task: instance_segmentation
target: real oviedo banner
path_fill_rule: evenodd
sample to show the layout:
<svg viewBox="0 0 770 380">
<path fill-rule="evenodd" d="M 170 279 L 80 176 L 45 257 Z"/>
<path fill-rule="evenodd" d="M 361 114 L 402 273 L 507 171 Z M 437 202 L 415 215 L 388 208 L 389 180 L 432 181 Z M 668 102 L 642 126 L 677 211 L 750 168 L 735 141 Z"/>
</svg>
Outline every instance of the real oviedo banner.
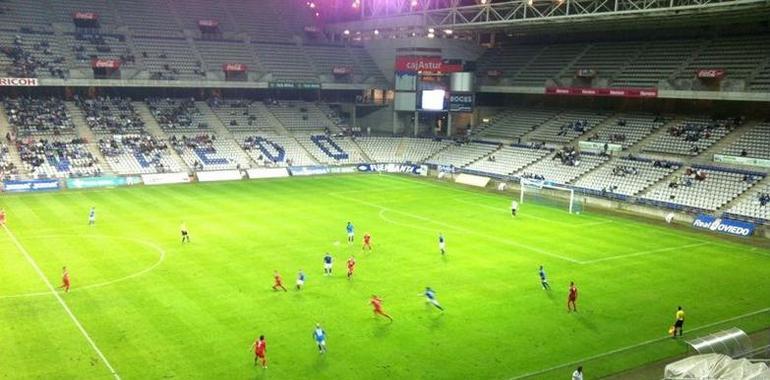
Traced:
<svg viewBox="0 0 770 380">
<path fill-rule="evenodd" d="M 756 226 L 751 223 L 732 219 L 716 217 L 704 214 L 699 214 L 693 222 L 692 226 L 695 228 L 710 230 L 710 231 L 723 233 L 735 236 L 746 237 L 752 235 Z"/>
<path fill-rule="evenodd" d="M 401 73 L 412 73 L 421 71 L 447 73 L 460 72 L 464 69 L 461 61 L 453 60 L 446 60 L 439 56 L 397 56 L 395 63 L 395 71 Z"/>
</svg>

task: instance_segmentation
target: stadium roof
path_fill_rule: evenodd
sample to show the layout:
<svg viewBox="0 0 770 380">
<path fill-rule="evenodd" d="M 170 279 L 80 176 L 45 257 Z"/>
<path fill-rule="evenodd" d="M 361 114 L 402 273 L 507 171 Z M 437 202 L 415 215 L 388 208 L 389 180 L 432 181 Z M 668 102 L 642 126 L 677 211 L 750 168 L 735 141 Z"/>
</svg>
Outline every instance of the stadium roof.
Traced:
<svg viewBox="0 0 770 380">
<path fill-rule="evenodd" d="M 396 12 L 386 8 L 379 13 L 372 11 L 365 13 L 365 20 L 330 25 L 334 31 L 353 30 L 364 32 L 376 29 L 381 32 L 390 29 L 426 28 L 449 29 L 457 32 L 468 31 L 503 31 L 511 33 L 528 33 L 560 31 L 604 31 L 651 28 L 681 28 L 730 24 L 744 24 L 770 21 L 770 1 L 766 0 L 518 0 L 466 6 L 451 6 L 445 8 Z"/>
</svg>

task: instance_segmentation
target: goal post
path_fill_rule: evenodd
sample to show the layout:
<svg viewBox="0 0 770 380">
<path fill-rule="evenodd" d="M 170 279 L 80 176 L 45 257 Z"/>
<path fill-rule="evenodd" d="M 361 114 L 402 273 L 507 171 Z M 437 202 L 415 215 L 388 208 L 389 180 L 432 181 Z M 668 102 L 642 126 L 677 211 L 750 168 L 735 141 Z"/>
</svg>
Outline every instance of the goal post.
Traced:
<svg viewBox="0 0 770 380">
<path fill-rule="evenodd" d="M 535 180 L 522 178 L 520 182 L 520 192 L 519 203 L 523 204 L 527 202 L 532 203 L 538 203 L 548 205 L 567 210 L 570 214 L 577 213 L 579 214 L 582 210 L 582 205 L 578 202 L 576 202 L 574 189 L 556 184 L 549 184 L 542 180 Z"/>
</svg>

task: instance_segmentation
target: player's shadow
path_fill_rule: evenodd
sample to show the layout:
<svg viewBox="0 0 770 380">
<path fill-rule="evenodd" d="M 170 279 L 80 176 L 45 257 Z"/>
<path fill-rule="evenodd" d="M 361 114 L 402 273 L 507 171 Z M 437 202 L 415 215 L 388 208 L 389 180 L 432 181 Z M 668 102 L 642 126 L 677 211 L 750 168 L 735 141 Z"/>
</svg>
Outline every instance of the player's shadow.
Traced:
<svg viewBox="0 0 770 380">
<path fill-rule="evenodd" d="M 575 316 L 578 321 L 579 322 L 585 327 L 590 330 L 596 332 L 598 332 L 598 328 L 591 318 L 590 318 L 584 314 L 581 314 L 581 312 L 574 313 Z"/>
<path fill-rule="evenodd" d="M 442 327 L 444 323 L 444 317 L 443 319 L 444 314 L 445 313 L 441 312 L 433 315 L 429 317 L 428 318 L 429 323 L 428 328 L 431 330 L 436 330 Z"/>
<path fill-rule="evenodd" d="M 379 322 L 375 326 L 373 330 L 374 336 L 379 337 L 384 337 L 390 334 L 392 322 L 390 321 L 376 321 Z"/>
<path fill-rule="evenodd" d="M 322 371 L 328 368 L 328 364 L 325 358 L 327 354 L 319 354 L 315 362 L 314 367 L 315 371 Z"/>
</svg>

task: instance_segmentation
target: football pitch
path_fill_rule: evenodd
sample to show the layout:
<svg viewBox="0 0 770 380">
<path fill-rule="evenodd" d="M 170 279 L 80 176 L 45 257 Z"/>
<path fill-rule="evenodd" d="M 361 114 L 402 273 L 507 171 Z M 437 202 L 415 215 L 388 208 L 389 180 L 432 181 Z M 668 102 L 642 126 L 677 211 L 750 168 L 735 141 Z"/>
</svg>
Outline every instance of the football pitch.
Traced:
<svg viewBox="0 0 770 380">
<path fill-rule="evenodd" d="M 522 378 L 567 379 L 576 365 L 583 364 L 588 380 L 685 352 L 686 343 L 666 336 L 678 305 L 686 310 L 685 338 L 736 326 L 753 332 L 770 326 L 770 254 L 767 249 L 660 222 L 587 211 L 577 216 L 552 206 L 524 203 L 517 218 L 509 216 L 511 193 L 504 195 L 419 178 L 369 174 L 1 196 L 0 205 L 8 214 L 7 229 L 0 230 L 0 378 L 15 379 L 192 379 L 517 379 Z M 251 343 L 261 334 L 266 336 L 268 368 L 254 367 Z M 320 355 L 311 335 L 318 321 L 327 332 L 328 353 Z M 368 298 L 378 294 L 395 321 L 374 317 Z M 566 299 L 570 280 L 579 287 L 578 313 L 567 313 Z M 432 286 L 445 312 L 426 305 L 422 290 Z M 70 294 L 57 290 L 65 264 L 73 280 Z M 322 258 L 329 251 L 335 260 L 333 277 L 324 277 Z M 282 273 L 288 292 L 272 291 L 274 269 Z M 538 277 L 538 265 L 544 265 L 553 290 L 543 291 Z M 358 262 L 352 281 L 346 278 L 345 260 L 353 254 Z M 345 225 L 349 220 L 357 227 L 355 244 L 346 243 Z M 190 228 L 191 244 L 181 244 L 178 228 L 183 221 Z M 296 291 L 293 284 L 300 268 L 308 275 L 304 290 Z M 362 251 L 360 238 L 366 232 L 372 233 L 373 251 Z M 438 233 L 446 236 L 447 254 L 443 258 L 438 249 Z M 96 206 L 97 225 L 88 226 L 88 210 Z"/>
</svg>

